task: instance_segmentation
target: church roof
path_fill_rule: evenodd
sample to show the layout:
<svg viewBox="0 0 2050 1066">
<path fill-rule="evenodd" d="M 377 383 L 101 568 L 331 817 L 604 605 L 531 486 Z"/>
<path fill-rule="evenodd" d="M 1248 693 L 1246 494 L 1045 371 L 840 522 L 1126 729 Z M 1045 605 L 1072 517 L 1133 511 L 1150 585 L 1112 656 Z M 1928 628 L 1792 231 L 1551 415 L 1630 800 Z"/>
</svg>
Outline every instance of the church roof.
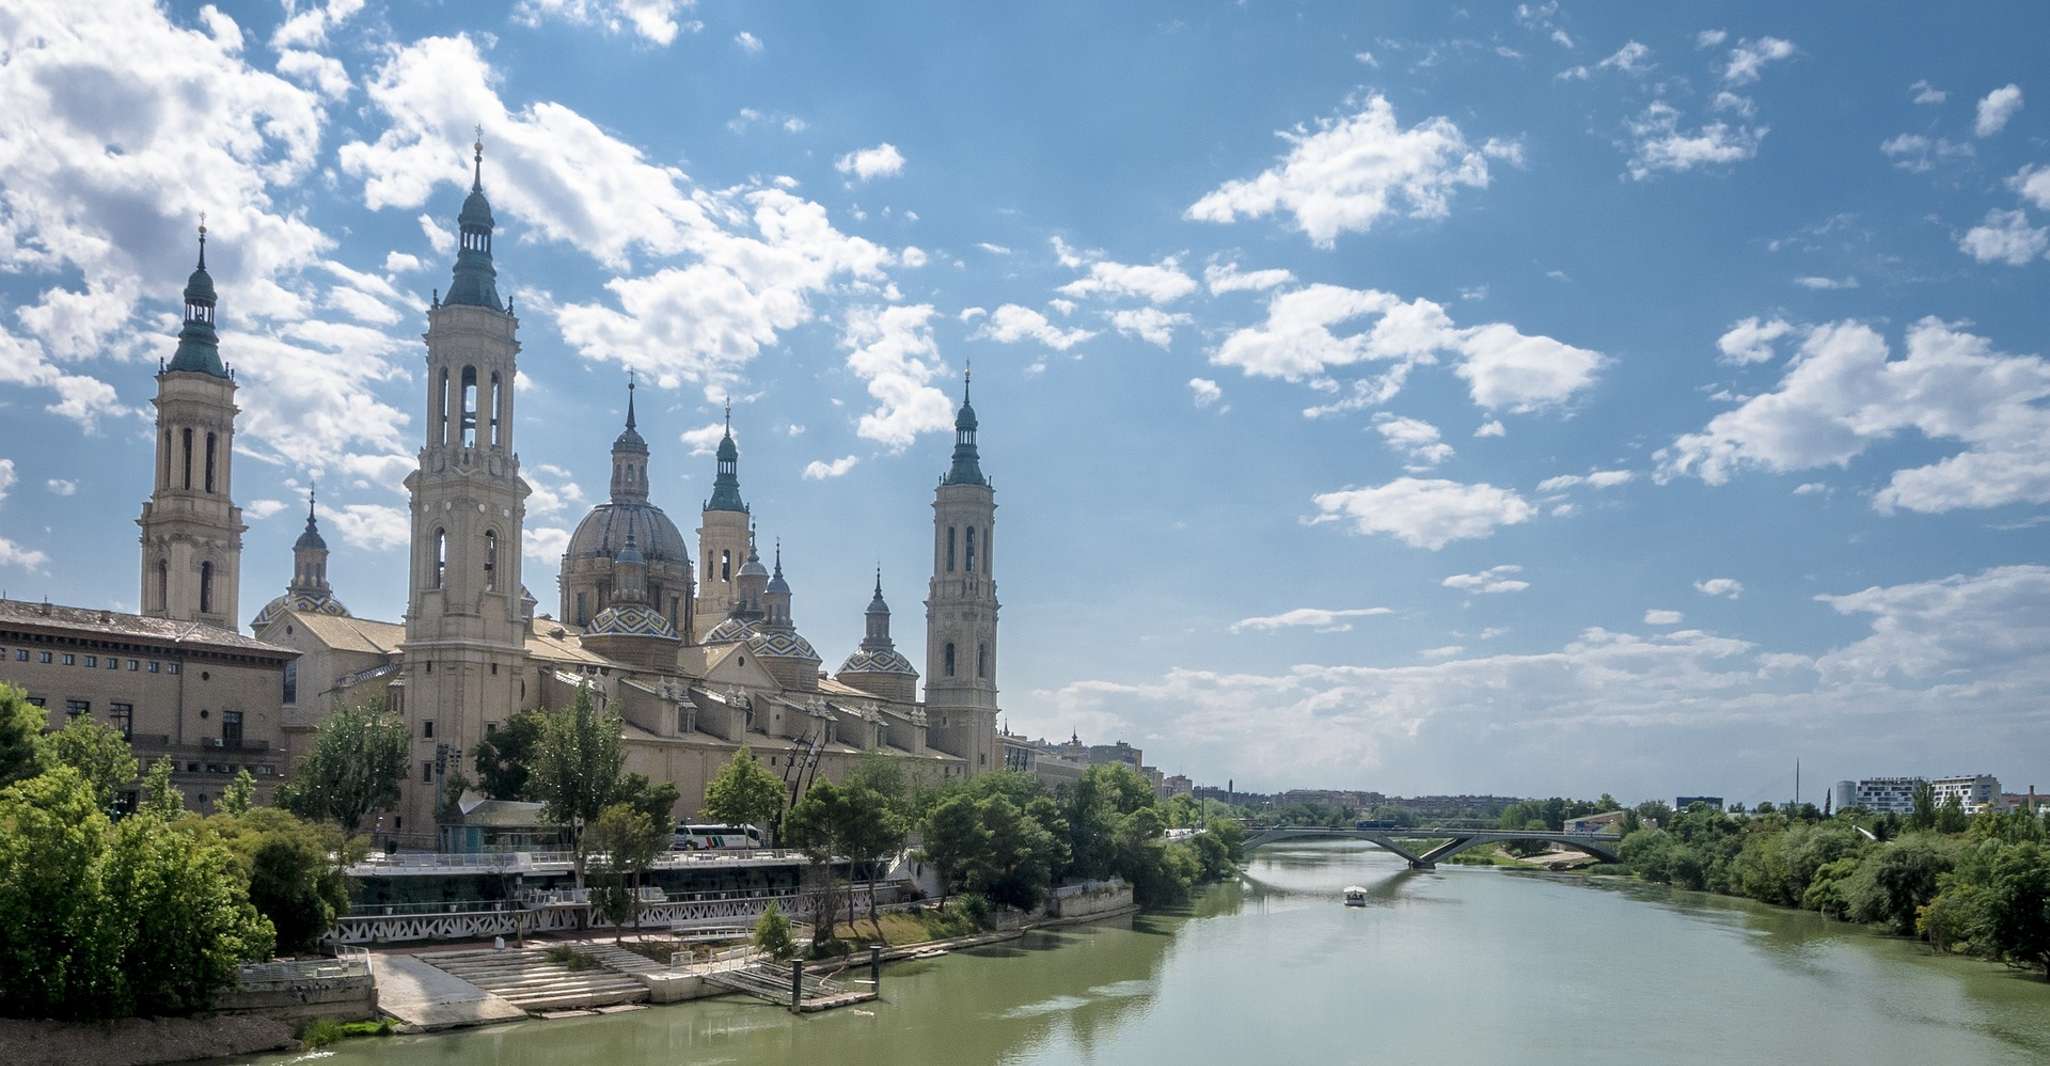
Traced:
<svg viewBox="0 0 2050 1066">
<path fill-rule="evenodd" d="M 792 629 L 759 629 L 748 641 L 749 647 L 760 657 L 808 660 L 814 662 L 820 661 L 820 657 L 810 643 Z"/>
<path fill-rule="evenodd" d="M 667 618 L 658 611 L 643 604 L 627 603 L 614 603 L 594 617 L 584 631 L 584 637 L 609 636 L 625 636 L 658 638 L 672 641 L 677 639 L 677 634 Z"/>
<path fill-rule="evenodd" d="M 185 310 L 177 348 L 172 358 L 165 368 L 166 372 L 195 372 L 223 378 L 230 376 L 220 358 L 213 313 L 217 298 L 214 285 L 205 265 L 205 227 L 199 226 L 199 250 L 197 267 L 189 277 L 183 296 Z"/>
<path fill-rule="evenodd" d="M 504 309 L 495 288 L 495 270 L 489 248 L 494 222 L 489 203 L 481 188 L 481 134 L 475 146 L 476 169 L 472 188 L 457 218 L 462 238 L 449 290 L 443 304 L 487 307 L 493 310 Z"/>
<path fill-rule="evenodd" d="M 753 623 L 746 619 L 738 617 L 728 617 L 717 625 L 702 638 L 701 643 L 708 645 L 744 642 L 754 636 L 755 630 Z"/>
<path fill-rule="evenodd" d="M 614 557 L 623 550 L 630 534 L 640 553 L 647 562 L 668 562 L 688 567 L 689 559 L 683 535 L 658 505 L 646 501 L 628 500 L 600 503 L 581 521 L 571 537 L 565 553 L 565 558 Z"/>
<path fill-rule="evenodd" d="M 837 672 L 841 674 L 856 673 L 918 676 L 918 672 L 904 655 L 892 648 L 857 650 L 846 659 Z"/>
<path fill-rule="evenodd" d="M 386 622 L 343 615 L 332 615 L 298 611 L 293 608 L 294 620 L 327 647 L 338 650 L 380 654 L 387 654 L 397 650 L 403 642 L 406 630 L 402 624 Z"/>
<path fill-rule="evenodd" d="M 297 655 L 297 650 L 278 646 L 220 627 L 200 622 L 176 620 L 103 610 L 0 598 L 0 625 L 46 630 L 82 633 L 179 646 L 199 647 L 268 657 L 289 658 Z"/>
<path fill-rule="evenodd" d="M 346 617 L 349 613 L 345 605 L 330 593 L 289 590 L 268 602 L 250 622 L 251 632 L 259 631 L 288 611 L 299 612 L 303 615 L 318 615 Z"/>
</svg>

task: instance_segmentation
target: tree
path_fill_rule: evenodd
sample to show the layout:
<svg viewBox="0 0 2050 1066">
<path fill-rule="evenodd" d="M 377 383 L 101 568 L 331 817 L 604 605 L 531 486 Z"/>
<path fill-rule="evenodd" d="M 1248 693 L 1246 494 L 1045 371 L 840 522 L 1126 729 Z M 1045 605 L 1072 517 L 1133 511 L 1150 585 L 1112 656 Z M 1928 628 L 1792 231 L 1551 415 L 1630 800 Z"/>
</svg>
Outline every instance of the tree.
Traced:
<svg viewBox="0 0 2050 1066">
<path fill-rule="evenodd" d="M 254 780 L 246 768 L 240 768 L 217 802 L 220 812 L 233 816 L 238 816 L 248 813 L 253 804 L 254 792 Z"/>
<path fill-rule="evenodd" d="M 604 856 L 601 890 L 598 895 L 600 912 L 613 924 L 617 941 L 620 928 L 630 921 L 639 928 L 641 880 L 659 854 L 666 850 L 671 836 L 665 822 L 658 822 L 632 804 L 622 802 L 608 805 L 591 824 L 590 833 L 593 850 Z"/>
<path fill-rule="evenodd" d="M 530 798 L 531 766 L 545 726 L 545 717 L 537 711 L 521 711 L 513 714 L 496 730 L 489 733 L 476 745 L 473 758 L 480 789 L 490 798 L 504 800 L 525 800 Z"/>
<path fill-rule="evenodd" d="M 174 765 L 168 756 L 162 756 L 150 766 L 143 778 L 138 805 L 138 813 L 147 813 L 167 820 L 175 817 L 184 810 L 184 798 L 182 792 L 174 786 L 172 779 Z"/>
<path fill-rule="evenodd" d="M 874 883 L 886 870 L 878 869 L 903 848 L 907 827 L 886 796 L 859 784 L 844 789 L 844 800 L 837 812 L 834 835 L 839 852 L 852 863 L 869 867 L 868 901 L 871 920 L 879 939 L 885 939 L 880 924 Z"/>
<path fill-rule="evenodd" d="M 1935 830 L 1945 834 L 1955 834 L 1964 832 L 1969 826 L 1969 818 L 1964 811 L 1958 794 L 1952 792 L 1937 809 L 1935 813 Z"/>
<path fill-rule="evenodd" d="M 1913 935 L 1917 911 L 1937 895 L 1940 877 L 1952 867 L 1951 858 L 1928 837 L 1911 836 L 1881 850 L 1871 872 L 1871 890 L 1859 904 L 1860 916 L 1866 920 L 1886 922 L 1902 935 Z"/>
<path fill-rule="evenodd" d="M 46 726 L 47 716 L 44 709 L 28 702 L 23 690 L 0 681 L 0 788 L 34 776 L 42 770 L 39 741 Z"/>
<path fill-rule="evenodd" d="M 944 910 L 947 896 L 963 886 L 966 875 L 989 849 L 989 831 L 984 827 L 976 802 L 965 794 L 957 793 L 938 802 L 927 813 L 923 827 L 923 858 L 934 865 L 941 888 L 940 908 Z"/>
<path fill-rule="evenodd" d="M 2050 852 L 2034 842 L 2005 846 L 1993 865 L 1991 882 L 1987 889 L 1988 932 L 1995 947 L 2012 959 L 2027 966 L 2044 966 L 2046 978 L 2050 978 Z"/>
<path fill-rule="evenodd" d="M 585 830 L 613 800 L 623 762 L 621 719 L 616 712 L 595 709 L 588 684 L 580 686 L 570 709 L 546 713 L 543 734 L 536 750 L 530 783 L 534 795 L 544 802 L 544 817 L 567 830 L 571 840 L 576 887 L 583 888 L 587 855 Z"/>
<path fill-rule="evenodd" d="M 274 943 L 274 928 L 249 901 L 235 857 L 218 844 L 200 842 L 151 813 L 125 819 L 113 828 L 106 858 L 105 897 L 112 908 L 106 919 L 121 922 L 132 934 L 121 964 L 125 1010 L 147 1015 L 186 1013 L 208 1007 L 218 991 L 235 986 L 239 963 L 270 958 Z"/>
<path fill-rule="evenodd" d="M 109 821 L 95 803 L 92 788 L 78 772 L 66 766 L 0 789 L 0 1012 L 29 1017 L 90 1017 L 108 1013 L 118 992 L 119 965 L 126 943 L 119 930 L 102 920 L 109 906 L 101 883 Z"/>
<path fill-rule="evenodd" d="M 834 853 L 836 827 L 841 818 L 840 809 L 845 801 L 842 791 L 828 780 L 813 785 L 790 809 L 784 819 L 783 836 L 793 845 L 804 850 L 815 869 L 824 872 L 825 887 L 815 908 L 813 940 L 815 947 L 833 941 L 837 912 L 837 893 L 831 873 L 830 863 Z"/>
<path fill-rule="evenodd" d="M 1913 791 L 1911 812 L 1908 818 L 1908 829 L 1925 831 L 1936 827 L 1936 802 L 1933 788 L 1927 781 L 1918 781 Z"/>
<path fill-rule="evenodd" d="M 774 960 L 783 961 L 795 950 L 789 921 L 781 912 L 776 903 L 772 899 L 756 922 L 753 934 L 753 944 L 757 949 L 766 953 Z"/>
<path fill-rule="evenodd" d="M 79 715 L 71 719 L 61 730 L 43 735 L 38 742 L 39 754 L 43 767 L 65 765 L 77 769 L 94 791 L 96 804 L 102 809 L 110 808 L 118 791 L 136 778 L 138 765 L 129 743 L 118 730 L 95 722 L 87 716 Z"/>
<path fill-rule="evenodd" d="M 280 794 L 280 805 L 309 820 L 335 822 L 349 835 L 354 835 L 370 812 L 395 806 L 399 798 L 399 783 L 406 770 L 410 740 L 409 729 L 399 716 L 388 711 L 380 699 L 350 707 L 337 707 L 317 730 L 315 744 Z"/>
<path fill-rule="evenodd" d="M 742 746 L 707 784 L 703 809 L 708 818 L 718 822 L 738 825 L 751 824 L 761 828 L 772 828 L 783 804 L 784 792 L 783 782 L 766 769 L 747 747 Z"/>
<path fill-rule="evenodd" d="M 322 939 L 349 906 L 349 884 L 343 870 L 360 855 L 360 843 L 352 845 L 335 826 L 305 821 L 279 808 L 255 808 L 239 814 L 223 813 L 196 823 L 195 830 L 225 846 L 241 863 L 251 904 L 273 924 L 279 951 L 300 953 L 316 951 Z"/>
<path fill-rule="evenodd" d="M 680 799 L 680 790 L 671 782 L 654 782 L 645 775 L 635 772 L 621 778 L 615 790 L 614 802 L 626 804 L 643 813 L 657 826 L 668 832 L 672 831 L 675 807 Z"/>
</svg>

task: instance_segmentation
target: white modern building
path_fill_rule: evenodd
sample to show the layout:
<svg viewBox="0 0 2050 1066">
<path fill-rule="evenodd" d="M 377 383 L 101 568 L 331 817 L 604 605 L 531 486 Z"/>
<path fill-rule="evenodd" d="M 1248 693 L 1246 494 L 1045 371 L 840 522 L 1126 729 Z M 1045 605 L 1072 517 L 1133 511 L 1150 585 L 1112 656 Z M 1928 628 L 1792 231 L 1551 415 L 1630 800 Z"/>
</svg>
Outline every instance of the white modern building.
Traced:
<svg viewBox="0 0 2050 1066">
<path fill-rule="evenodd" d="M 2000 809 L 2002 804 L 1999 780 L 1993 775 L 1977 774 L 1927 778 L 1916 776 L 1891 776 L 1835 782 L 1832 791 L 1832 802 L 1838 811 L 1855 805 L 1877 813 L 1907 814 L 1912 812 L 1916 787 L 1926 782 L 1933 788 L 1936 805 L 1943 806 L 1955 795 L 1965 813 L 1976 814 L 1988 809 Z"/>
</svg>

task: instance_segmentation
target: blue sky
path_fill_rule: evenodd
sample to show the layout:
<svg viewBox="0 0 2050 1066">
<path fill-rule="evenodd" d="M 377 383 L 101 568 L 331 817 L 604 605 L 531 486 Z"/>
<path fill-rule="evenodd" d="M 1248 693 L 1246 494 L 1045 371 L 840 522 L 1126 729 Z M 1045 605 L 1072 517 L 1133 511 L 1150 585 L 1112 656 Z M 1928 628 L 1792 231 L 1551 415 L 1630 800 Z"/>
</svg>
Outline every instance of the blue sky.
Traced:
<svg viewBox="0 0 2050 1066">
<path fill-rule="evenodd" d="M 1883 13 L 1839 4 L 1627 11 L 1593 5 L 1124 4 L 962 12 L 957 5 L 736 5 L 704 0 L 528 0 L 515 6 L 285 3 L 61 6 L 0 0 L 0 489 L 0 582 L 10 595 L 133 608 L 154 360 L 168 355 L 197 213 L 207 211 L 225 357 L 240 368 L 245 618 L 285 584 L 305 484 L 317 476 L 337 591 L 358 614 L 396 619 L 426 300 L 446 282 L 473 125 L 482 124 L 500 278 L 523 318 L 518 446 L 531 482 L 526 583 L 551 608 L 561 541 L 603 490 L 629 366 L 639 374 L 658 503 L 693 530 L 722 398 L 734 398 L 743 488 L 767 535 L 782 537 L 800 627 L 835 662 L 856 643 L 872 565 L 881 562 L 901 644 L 919 650 L 931 486 L 945 465 L 962 368 L 972 359 L 985 465 L 998 486 L 1003 705 L 1018 731 L 1133 741 L 1164 769 L 1247 786 L 1781 798 L 1799 756 L 1807 778 L 1990 770 L 2018 789 L 2042 769 L 2050 669 L 2050 366 L 2042 358 L 2050 229 L 2050 89 L 2039 78 L 2050 13 L 2027 3 Z"/>
</svg>

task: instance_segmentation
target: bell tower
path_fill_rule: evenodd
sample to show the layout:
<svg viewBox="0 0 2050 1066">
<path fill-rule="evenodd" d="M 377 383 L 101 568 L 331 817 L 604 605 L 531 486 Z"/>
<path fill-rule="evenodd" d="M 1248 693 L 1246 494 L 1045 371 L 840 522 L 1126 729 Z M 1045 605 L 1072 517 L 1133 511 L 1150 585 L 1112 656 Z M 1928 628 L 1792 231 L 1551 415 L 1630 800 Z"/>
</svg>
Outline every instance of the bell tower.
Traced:
<svg viewBox="0 0 2050 1066">
<path fill-rule="evenodd" d="M 404 711 L 415 745 L 411 767 L 428 768 L 403 779 L 399 832 L 409 836 L 430 833 L 439 787 L 488 731 L 518 709 L 527 623 L 521 579 L 524 502 L 529 494 L 513 441 L 518 320 L 496 292 L 492 251 L 493 215 L 481 187 L 481 135 L 472 188 L 459 214 L 460 246 L 448 295 L 431 305 L 427 330 L 425 430 L 418 467 L 404 482 L 411 496 L 412 546 L 403 674 Z"/>
<path fill-rule="evenodd" d="M 151 617 L 203 622 L 231 630 L 238 627 L 239 561 L 245 527 L 231 494 L 236 382 L 219 355 L 215 319 L 216 291 L 205 264 L 206 227 L 201 219 L 198 262 L 183 293 L 184 315 L 176 353 L 157 377 L 154 490 L 137 521 L 141 529 L 140 613 Z"/>
<path fill-rule="evenodd" d="M 969 398 L 968 375 L 964 372 L 964 395 L 955 423 L 957 435 L 951 466 L 937 487 L 934 504 L 934 563 L 927 601 L 927 667 L 925 675 L 928 734 L 934 746 L 964 759 L 968 775 L 1003 768 L 996 747 L 997 689 L 996 684 L 998 603 L 993 573 L 994 489 L 981 470 L 976 439 L 978 422 Z"/>
<path fill-rule="evenodd" d="M 731 401 L 726 404 L 726 431 L 716 450 L 716 473 L 713 494 L 704 502 L 699 533 L 700 574 L 694 615 L 697 629 L 707 633 L 734 612 L 740 601 L 739 573 L 752 551 L 749 508 L 740 495 L 737 473 L 738 450 L 731 432 Z M 689 637 L 695 642 L 698 633 Z"/>
</svg>

